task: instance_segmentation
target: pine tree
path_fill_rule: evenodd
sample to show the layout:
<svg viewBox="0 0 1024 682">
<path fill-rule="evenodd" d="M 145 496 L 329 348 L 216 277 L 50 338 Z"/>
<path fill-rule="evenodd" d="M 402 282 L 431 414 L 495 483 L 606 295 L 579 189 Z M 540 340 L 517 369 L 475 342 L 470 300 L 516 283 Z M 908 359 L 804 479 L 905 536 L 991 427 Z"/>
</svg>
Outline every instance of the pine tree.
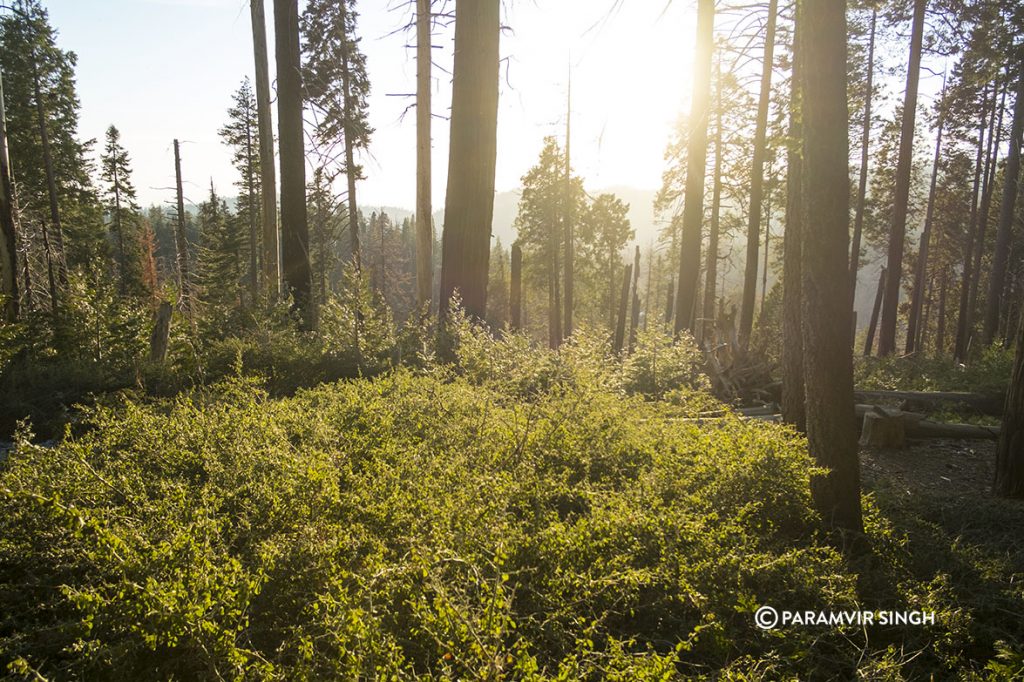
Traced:
<svg viewBox="0 0 1024 682">
<path fill-rule="evenodd" d="M 598 195 L 583 216 L 581 223 L 592 236 L 593 245 L 583 260 L 594 263 L 598 272 L 598 281 L 603 284 L 599 291 L 593 293 L 600 297 L 602 310 L 607 312 L 607 322 L 609 330 L 614 328 L 618 301 L 619 274 L 622 264 L 622 251 L 628 243 L 634 239 L 635 233 L 628 218 L 629 206 L 612 194 L 605 193 Z"/>
<path fill-rule="evenodd" d="M 237 203 L 238 219 L 248 227 L 247 249 L 249 262 L 248 283 L 251 298 L 255 301 L 258 294 L 258 283 L 260 244 L 261 167 L 258 151 L 258 121 L 256 100 L 247 76 L 234 95 L 234 104 L 228 111 L 228 122 L 218 131 L 224 142 L 232 149 L 232 160 L 241 177 L 236 183 L 239 193 Z"/>
<path fill-rule="evenodd" d="M 230 213 L 225 202 L 218 196 L 211 180 L 209 198 L 199 206 L 198 217 L 200 236 L 200 244 L 198 272 L 203 290 L 203 298 L 208 303 L 228 308 L 240 306 L 245 259 L 246 224 L 239 220 L 239 216 Z"/>
<path fill-rule="evenodd" d="M 106 184 L 103 193 L 105 211 L 110 221 L 110 228 L 114 236 L 120 295 L 139 293 L 143 288 L 141 267 L 139 211 L 136 192 L 131 179 L 130 161 L 127 152 L 121 144 L 119 131 L 111 124 L 106 133 L 104 149 L 101 158 L 101 178 Z"/>
</svg>

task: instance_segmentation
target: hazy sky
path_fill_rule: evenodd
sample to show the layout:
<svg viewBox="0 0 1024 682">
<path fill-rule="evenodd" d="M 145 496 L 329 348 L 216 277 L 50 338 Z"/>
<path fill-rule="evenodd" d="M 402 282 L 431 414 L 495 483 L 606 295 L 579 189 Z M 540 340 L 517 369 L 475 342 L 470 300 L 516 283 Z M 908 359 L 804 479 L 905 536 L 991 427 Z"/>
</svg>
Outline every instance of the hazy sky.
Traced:
<svg viewBox="0 0 1024 682">
<path fill-rule="evenodd" d="M 544 135 L 564 136 L 567 69 L 573 64 L 573 163 L 591 189 L 622 185 L 653 189 L 659 185 L 664 146 L 673 123 L 688 97 L 696 4 L 687 0 L 647 0 L 628 2 L 613 12 L 615 0 L 504 0 L 502 48 L 503 59 L 496 186 L 499 191 L 517 188 L 520 178 L 536 160 Z M 235 174 L 216 131 L 224 122 L 232 94 L 244 76 L 253 74 L 248 0 L 43 0 L 59 33 L 59 46 L 78 53 L 77 81 L 82 106 L 80 132 L 83 138 L 101 138 L 108 124 L 118 125 L 131 156 L 142 203 L 170 201 L 173 181 L 172 138 L 181 139 L 186 194 L 191 201 L 202 201 L 211 178 L 220 191 L 231 196 Z M 412 17 L 399 0 L 363 0 L 358 3 L 360 33 L 371 79 L 370 122 L 375 128 L 359 202 L 413 207 L 415 190 L 415 115 L 401 116 L 412 99 L 388 95 L 414 92 L 416 73 L 411 34 L 391 34 Z M 434 128 L 434 203 L 442 206 L 446 180 L 450 75 L 435 69 L 434 112 Z M 453 33 L 449 30 L 435 37 L 435 61 L 450 69 Z M 272 24 L 272 0 L 267 0 L 268 24 Z"/>
</svg>

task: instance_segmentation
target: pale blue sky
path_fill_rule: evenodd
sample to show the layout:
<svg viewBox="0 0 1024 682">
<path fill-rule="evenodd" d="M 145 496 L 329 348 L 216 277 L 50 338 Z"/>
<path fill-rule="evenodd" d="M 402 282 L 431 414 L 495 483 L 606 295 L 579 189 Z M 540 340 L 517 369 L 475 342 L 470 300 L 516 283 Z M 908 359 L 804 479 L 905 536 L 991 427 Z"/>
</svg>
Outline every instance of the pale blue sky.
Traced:
<svg viewBox="0 0 1024 682">
<path fill-rule="evenodd" d="M 502 38 L 502 57 L 508 57 L 508 83 L 503 80 L 499 121 L 497 190 L 511 190 L 535 161 L 545 134 L 564 135 L 565 80 L 570 49 L 574 63 L 573 163 L 591 188 L 621 184 L 651 189 L 659 185 L 663 151 L 671 126 L 688 96 L 695 8 L 693 2 L 629 1 L 606 21 L 614 0 L 517 0 L 505 3 L 504 22 L 513 30 Z M 183 142 L 183 171 L 190 200 L 202 200 L 211 177 L 220 191 L 233 195 L 234 172 L 217 134 L 234 90 L 253 71 L 248 0 L 44 0 L 63 47 L 79 54 L 78 87 L 82 105 L 80 136 L 100 138 L 110 122 L 118 126 L 133 160 L 136 183 L 143 203 L 169 201 L 173 174 L 172 138 Z M 414 91 L 415 65 L 408 35 L 388 35 L 410 17 L 391 0 L 359 1 L 361 35 L 373 89 L 370 101 L 370 122 L 376 129 L 361 189 L 360 203 L 412 206 L 415 192 L 414 115 L 399 120 L 410 100 L 386 95 Z M 448 121 L 434 119 L 434 205 L 442 205 L 447 167 Z M 434 114 L 446 115 L 450 102 L 450 76 L 435 69 Z M 435 37 L 435 61 L 451 67 L 451 32 Z M 273 3 L 267 2 L 268 25 Z"/>
</svg>

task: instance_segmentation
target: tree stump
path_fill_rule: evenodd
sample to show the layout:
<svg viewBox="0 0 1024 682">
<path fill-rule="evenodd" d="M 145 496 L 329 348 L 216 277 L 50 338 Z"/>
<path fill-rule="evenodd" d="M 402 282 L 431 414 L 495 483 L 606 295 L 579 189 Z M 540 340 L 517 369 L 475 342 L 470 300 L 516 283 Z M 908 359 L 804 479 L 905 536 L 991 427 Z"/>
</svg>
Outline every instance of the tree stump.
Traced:
<svg viewBox="0 0 1024 682">
<path fill-rule="evenodd" d="M 168 348 L 170 327 L 172 308 L 169 302 L 162 302 L 159 307 L 157 313 L 153 331 L 150 338 L 150 360 L 157 363 L 161 363 L 165 360 Z"/>
<path fill-rule="evenodd" d="M 905 421 L 900 416 L 891 416 L 878 412 L 871 412 L 864 415 L 861 437 L 859 443 L 863 447 L 883 448 L 892 449 L 901 449 L 906 447 Z"/>
</svg>

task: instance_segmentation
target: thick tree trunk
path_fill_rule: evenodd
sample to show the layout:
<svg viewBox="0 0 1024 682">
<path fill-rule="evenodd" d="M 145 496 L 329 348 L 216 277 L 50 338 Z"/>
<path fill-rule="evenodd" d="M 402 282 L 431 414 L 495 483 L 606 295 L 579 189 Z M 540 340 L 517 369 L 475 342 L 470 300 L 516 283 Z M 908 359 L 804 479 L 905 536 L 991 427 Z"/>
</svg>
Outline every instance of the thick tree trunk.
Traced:
<svg viewBox="0 0 1024 682">
<path fill-rule="evenodd" d="M 566 144 L 565 153 L 563 210 L 564 232 L 563 238 L 564 254 L 563 274 L 564 278 L 564 331 L 563 338 L 569 338 L 573 332 L 574 300 L 574 235 L 572 195 L 570 143 L 571 139 L 571 74 L 568 81 L 566 116 Z"/>
<path fill-rule="evenodd" d="M 666 305 L 664 319 L 666 325 L 671 325 L 674 308 L 675 284 L 674 275 L 670 275 L 670 279 L 666 299 Z"/>
<path fill-rule="evenodd" d="M 640 307 L 640 302 L 638 288 L 639 284 L 640 266 L 640 248 L 637 244 L 635 248 L 635 254 L 633 268 L 632 297 L 628 344 L 628 349 L 631 354 L 636 346 L 637 331 L 639 323 Z"/>
<path fill-rule="evenodd" d="M 945 270 L 943 270 L 940 280 L 937 321 L 937 325 L 935 341 L 935 347 L 937 355 L 941 355 L 945 350 L 946 316 L 947 290 L 947 278 Z"/>
<path fill-rule="evenodd" d="M 179 140 L 175 139 L 173 143 L 175 162 L 176 192 L 176 206 L 175 239 L 178 276 L 179 298 L 179 307 L 185 311 L 190 321 L 192 318 L 192 305 L 188 258 L 188 245 L 185 227 L 185 217 Z"/>
<path fill-rule="evenodd" d="M 357 273 L 361 272 L 361 252 L 359 232 L 359 217 L 356 190 L 356 184 L 359 174 L 359 169 L 354 162 L 354 135 L 346 124 L 344 138 L 345 167 L 347 182 L 347 195 L 350 241 L 353 263 Z M 348 40 L 343 40 L 344 47 L 339 55 L 341 66 L 343 97 L 343 113 L 346 121 L 352 121 L 354 117 L 354 105 L 351 93 L 351 82 L 349 62 Z M 342 14 L 347 16 L 349 0 L 340 0 Z"/>
<path fill-rule="evenodd" d="M 782 369 L 782 419 L 804 433 L 806 427 L 805 389 L 803 367 L 802 310 L 802 281 L 801 268 L 803 233 L 802 222 L 802 152 L 799 146 L 802 135 L 800 108 L 803 61 L 802 41 L 803 27 L 797 24 L 794 33 L 792 87 L 789 108 L 789 143 L 787 151 L 787 190 L 785 223 L 783 240 L 783 310 L 781 359 Z"/>
<path fill-rule="evenodd" d="M 416 30 L 417 34 L 417 172 L 416 197 L 416 258 L 417 302 L 421 314 L 429 316 L 432 293 L 432 241 L 432 218 L 431 189 L 432 176 L 431 161 L 431 117 L 432 113 L 431 96 L 431 27 L 430 0 L 417 0 Z M 513 315 L 514 327 L 518 328 L 519 317 L 517 310 Z"/>
<path fill-rule="evenodd" d="M 1002 426 L 996 452 L 996 471 L 993 489 L 995 494 L 1006 497 L 1024 498 L 1024 316 L 1022 316 L 1022 324 L 1018 324 L 1017 343 L 1013 372 L 1006 398 Z"/>
<path fill-rule="evenodd" d="M 924 295 L 924 284 L 926 276 L 935 203 L 937 181 L 945 119 L 944 113 L 940 112 L 939 117 L 931 178 L 924 227 L 921 235 L 912 290 L 911 304 L 908 321 L 908 326 L 905 349 L 906 354 L 913 353 L 917 347 L 917 341 Z M 945 83 L 940 98 L 941 107 L 945 90 Z"/>
<path fill-rule="evenodd" d="M 713 173 L 712 204 L 708 249 L 705 261 L 705 282 L 703 303 L 701 343 L 706 347 L 713 342 L 715 326 L 714 322 L 717 291 L 716 287 L 718 270 L 721 193 L 722 188 L 721 175 L 723 147 L 722 142 L 722 102 L 721 55 L 716 61 L 716 122 L 714 142 L 715 158 Z"/>
<path fill-rule="evenodd" d="M 618 314 L 613 344 L 613 352 L 620 353 L 623 349 L 626 337 L 626 319 L 628 312 L 628 306 L 630 295 L 630 288 L 632 280 L 632 264 L 627 264 L 624 271 L 620 297 Z"/>
<path fill-rule="evenodd" d="M 455 49 L 448 175 L 442 248 L 441 291 L 440 301 L 442 317 L 446 314 L 453 292 L 459 290 L 467 315 L 480 320 L 485 319 L 488 264 L 493 213 L 499 73 L 500 4 L 498 0 L 478 0 L 472 3 L 462 2 L 456 5 Z"/>
<path fill-rule="evenodd" d="M 868 176 L 872 107 L 874 92 L 874 60 L 877 18 L 877 9 L 874 7 L 871 18 L 867 62 L 867 72 L 864 117 L 861 138 L 861 149 L 859 175 L 850 259 L 851 300 L 850 305 L 853 310 L 856 295 L 857 279 L 860 263 L 860 252 L 866 204 L 866 193 Z"/>
<path fill-rule="evenodd" d="M 1017 195 L 1021 158 L 1021 135 L 1024 128 L 1024 57 L 1017 55 L 1020 61 L 1017 77 L 1017 88 L 1010 134 L 1008 154 L 1003 176 L 1003 193 L 989 283 L 982 338 L 985 345 L 991 345 L 995 339 L 998 328 L 1000 308 L 1006 284 L 1006 276 Z"/>
<path fill-rule="evenodd" d="M 902 116 L 901 140 L 896 172 L 893 214 L 889 237 L 887 265 L 887 278 L 880 326 L 878 354 L 883 356 L 893 353 L 896 348 L 896 333 L 902 274 L 902 265 L 913 155 L 913 145 L 925 15 L 927 0 L 914 0 L 910 54 Z"/>
<path fill-rule="evenodd" d="M 713 47 L 714 9 L 714 0 L 698 0 L 696 50 L 694 68 L 687 159 L 687 168 L 680 252 L 679 272 L 675 305 L 675 318 L 674 331 L 677 336 L 682 330 L 693 331 L 692 320 L 694 313 L 700 267 L 708 119 L 710 92 L 711 60 Z"/>
<path fill-rule="evenodd" d="M 172 308 L 170 304 L 166 302 L 161 302 L 156 314 L 154 326 L 150 339 L 150 351 L 149 358 L 151 362 L 162 363 L 166 358 L 169 341 L 170 325 L 172 313 Z"/>
<path fill-rule="evenodd" d="M 778 0 L 769 0 L 759 99 L 756 119 L 750 182 L 750 203 L 748 209 L 746 261 L 741 306 L 739 336 L 741 346 L 745 348 L 748 344 L 753 325 L 756 296 L 762 203 L 764 188 L 764 166 L 766 154 L 767 122 L 770 99 L 774 56 L 774 42 Z"/>
<path fill-rule="evenodd" d="M 19 314 L 19 299 L 17 269 L 17 233 L 13 182 L 11 176 L 7 142 L 6 119 L 3 96 L 2 72 L 0 74 L 0 295 L 2 306 L 2 320 L 6 322 L 15 322 Z"/>
<path fill-rule="evenodd" d="M 805 24 L 803 49 L 806 67 L 802 72 L 803 172 L 803 342 L 809 451 L 817 464 L 829 472 L 812 476 L 811 493 L 827 527 L 858 533 L 862 532 L 858 452 L 854 415 L 852 356 L 840 350 L 849 347 L 850 326 L 849 303 L 849 279 L 835 274 L 848 271 L 849 227 L 848 135 L 845 2 L 811 2 L 801 8 L 797 21 Z"/>
<path fill-rule="evenodd" d="M 877 332 L 878 323 L 886 285 L 886 269 L 884 266 L 880 272 L 878 284 L 866 335 L 863 355 L 867 357 L 871 355 L 875 337 Z"/>
<path fill-rule="evenodd" d="M 263 0 L 250 0 L 251 19 L 253 35 L 261 184 L 261 212 L 263 247 L 263 273 L 265 293 L 271 298 L 278 297 L 280 288 L 279 242 L 277 218 L 277 193 L 268 58 L 264 6 Z"/>
<path fill-rule="evenodd" d="M 522 305 L 522 250 L 518 242 L 512 245 L 511 252 L 511 270 L 510 305 L 511 309 L 510 314 L 512 329 L 517 330 L 521 329 L 522 325 L 522 319 L 521 315 Z"/>
<path fill-rule="evenodd" d="M 258 214 L 259 210 L 256 204 L 255 156 L 253 146 L 252 131 L 249 122 L 251 118 L 247 110 L 246 135 L 246 171 L 247 205 L 249 216 L 249 285 L 251 300 L 254 305 L 258 299 L 259 293 L 259 240 L 258 236 L 259 228 Z"/>
<path fill-rule="evenodd" d="M 300 315 L 303 329 L 312 329 L 314 322 L 314 307 L 311 299 L 312 277 L 309 258 L 308 218 L 305 191 L 305 157 L 302 114 L 303 102 L 300 63 L 299 26 L 297 0 L 274 0 L 276 58 L 278 87 L 278 116 L 280 159 L 282 258 L 283 279 L 293 300 L 293 307 Z"/>
</svg>

